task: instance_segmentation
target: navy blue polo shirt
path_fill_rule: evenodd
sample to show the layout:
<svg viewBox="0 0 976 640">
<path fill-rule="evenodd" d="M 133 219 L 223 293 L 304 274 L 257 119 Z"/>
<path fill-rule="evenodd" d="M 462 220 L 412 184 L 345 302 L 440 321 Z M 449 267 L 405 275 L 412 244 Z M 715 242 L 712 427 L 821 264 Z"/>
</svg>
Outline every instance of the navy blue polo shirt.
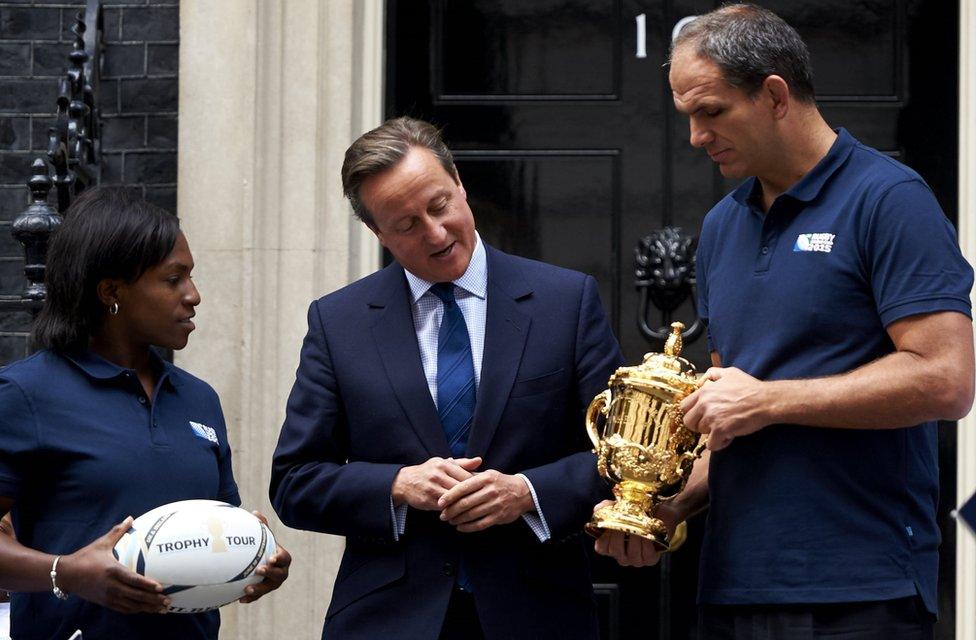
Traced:
<svg viewBox="0 0 976 640">
<path fill-rule="evenodd" d="M 849 371 L 894 351 L 885 327 L 902 318 L 927 312 L 954 311 L 969 315 L 973 270 L 960 253 L 955 233 L 925 182 L 912 170 L 861 144 L 842 128 L 828 154 L 763 214 L 759 182 L 752 177 L 713 208 L 704 220 L 696 261 L 701 314 L 708 322 L 710 349 L 718 352 L 723 366 L 735 366 L 762 380 L 820 377 Z M 929 610 L 935 613 L 939 535 L 935 517 L 939 491 L 936 423 L 927 423 L 908 428 L 868 430 L 817 428 L 780 424 L 737 439 L 726 449 L 712 454 L 709 473 L 710 507 L 702 553 L 699 599 L 705 604 L 823 603 L 884 600 L 920 594 Z"/>
<path fill-rule="evenodd" d="M 237 505 L 241 502 L 233 476 L 225 425 L 217 395 L 209 385 L 153 355 L 160 376 L 152 398 L 147 397 L 135 374 L 88 352 L 70 357 L 45 350 L 0 370 L 0 495 L 14 499 L 12 516 L 18 540 L 27 547 L 51 554 L 69 554 L 95 540 L 129 515 L 136 516 L 162 504 L 185 499 L 217 499 Z M 219 619 L 217 612 L 186 615 L 119 614 L 74 596 L 59 602 L 49 590 L 36 593 L 14 593 L 11 598 L 11 631 L 17 640 L 64 639 L 80 628 L 86 640 L 130 638 L 217 638 Z"/>
</svg>

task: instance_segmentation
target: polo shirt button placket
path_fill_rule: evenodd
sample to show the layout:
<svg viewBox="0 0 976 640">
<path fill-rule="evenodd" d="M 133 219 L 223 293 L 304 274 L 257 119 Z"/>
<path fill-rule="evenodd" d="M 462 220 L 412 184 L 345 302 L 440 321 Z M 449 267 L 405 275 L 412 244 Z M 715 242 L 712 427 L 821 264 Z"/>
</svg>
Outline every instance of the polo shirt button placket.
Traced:
<svg viewBox="0 0 976 640">
<path fill-rule="evenodd" d="M 777 240 L 777 233 L 768 233 L 762 237 L 756 264 L 756 273 L 765 272 L 769 269 L 774 248 Z"/>
<path fill-rule="evenodd" d="M 156 416 L 159 408 L 159 398 L 157 395 L 156 404 L 146 406 L 149 412 L 148 419 L 150 438 L 154 445 L 161 446 L 170 446 L 169 438 L 167 430 L 159 426 L 160 419 L 162 419 L 164 424 L 167 424 L 165 415 L 160 418 Z"/>
</svg>

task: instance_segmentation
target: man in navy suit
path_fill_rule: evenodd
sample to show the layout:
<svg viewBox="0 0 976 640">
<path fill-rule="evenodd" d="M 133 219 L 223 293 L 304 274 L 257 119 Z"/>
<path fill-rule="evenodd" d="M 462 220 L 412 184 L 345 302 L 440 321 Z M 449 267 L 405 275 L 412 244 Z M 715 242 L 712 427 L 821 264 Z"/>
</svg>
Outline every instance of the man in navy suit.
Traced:
<svg viewBox="0 0 976 640">
<path fill-rule="evenodd" d="M 273 463 L 270 496 L 277 513 L 287 526 L 345 536 L 347 541 L 322 636 L 341 639 L 597 638 L 597 621 L 582 529 L 595 503 L 607 496 L 583 429 L 583 411 L 622 360 L 591 276 L 504 254 L 481 241 L 451 154 L 432 125 L 417 120 L 399 117 L 363 135 L 347 150 L 342 172 L 344 190 L 355 211 L 397 262 L 310 305 L 309 328 Z"/>
</svg>

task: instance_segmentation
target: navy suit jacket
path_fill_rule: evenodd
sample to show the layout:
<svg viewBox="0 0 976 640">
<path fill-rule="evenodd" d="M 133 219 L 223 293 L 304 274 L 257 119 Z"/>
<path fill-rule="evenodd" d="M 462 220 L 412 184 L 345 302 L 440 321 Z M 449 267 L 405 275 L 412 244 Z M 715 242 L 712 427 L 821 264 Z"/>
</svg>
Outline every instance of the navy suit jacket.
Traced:
<svg viewBox="0 0 976 640">
<path fill-rule="evenodd" d="M 517 257 L 487 247 L 488 287 L 484 353 L 476 409 L 466 455 L 484 457 L 482 468 L 527 475 L 534 487 L 553 538 L 541 544 L 523 520 L 464 535 L 439 520 L 438 513 L 408 509 L 405 534 L 395 541 L 390 508 L 391 487 L 399 468 L 451 454 L 425 379 L 411 313 L 409 288 L 402 267 L 395 263 L 313 303 L 308 313 L 309 328 L 273 462 L 270 498 L 282 522 L 292 527 L 344 536 L 348 539 L 324 625 L 323 638 L 438 638 L 462 553 L 486 638 L 596 638 L 596 618 L 582 526 L 609 490 L 598 475 L 583 424 L 583 411 L 623 360 L 590 276 Z"/>
</svg>

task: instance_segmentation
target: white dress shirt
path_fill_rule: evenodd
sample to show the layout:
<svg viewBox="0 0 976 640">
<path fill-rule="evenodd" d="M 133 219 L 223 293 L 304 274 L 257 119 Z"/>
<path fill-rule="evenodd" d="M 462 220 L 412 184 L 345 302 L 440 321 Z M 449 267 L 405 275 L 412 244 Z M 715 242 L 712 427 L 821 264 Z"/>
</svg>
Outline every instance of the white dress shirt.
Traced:
<svg viewBox="0 0 976 640">
<path fill-rule="evenodd" d="M 487 304 L 487 287 L 488 279 L 486 250 L 479 236 L 476 232 L 476 244 L 466 271 L 454 281 L 456 302 L 465 320 L 470 340 L 476 387 L 480 385 L 481 366 L 483 358 Z M 429 289 L 436 283 L 423 280 L 405 269 L 405 273 L 411 292 L 411 309 L 423 367 L 429 390 L 435 406 L 437 405 L 437 357 L 438 335 L 444 311 L 443 302 Z M 522 474 L 515 474 L 525 482 L 532 496 L 536 512 L 523 514 L 523 518 L 542 543 L 550 538 L 550 531 L 543 515 L 535 490 L 528 478 Z M 391 507 L 395 541 L 405 531 L 406 503 L 394 508 L 391 495 Z"/>
</svg>

